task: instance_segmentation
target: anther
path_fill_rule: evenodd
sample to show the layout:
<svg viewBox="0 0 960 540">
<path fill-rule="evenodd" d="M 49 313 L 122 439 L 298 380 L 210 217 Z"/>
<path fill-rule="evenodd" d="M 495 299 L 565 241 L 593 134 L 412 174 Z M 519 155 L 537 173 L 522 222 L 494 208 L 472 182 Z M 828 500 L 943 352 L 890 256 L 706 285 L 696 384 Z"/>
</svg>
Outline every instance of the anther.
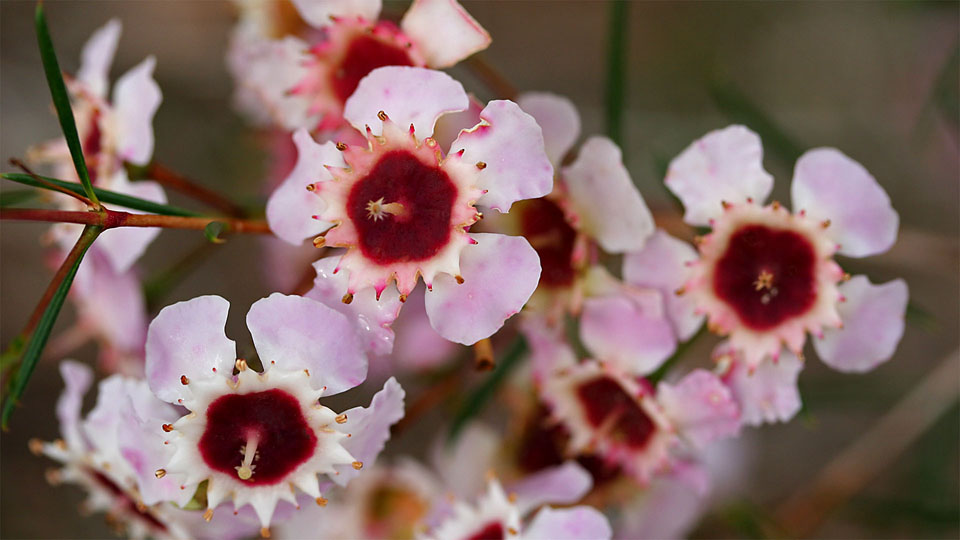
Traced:
<svg viewBox="0 0 960 540">
<path fill-rule="evenodd" d="M 487 166 L 487 164 L 486 163 L 482 161 L 478 161 L 475 165 L 476 165 L 477 169 L 482 170 L 486 168 Z"/>
<path fill-rule="evenodd" d="M 59 485 L 62 481 L 62 474 L 60 470 L 56 469 L 47 469 L 45 472 L 45 478 L 47 482 L 51 485 Z"/>
<path fill-rule="evenodd" d="M 261 528 L 260 533 L 262 538 L 270 538 L 270 533 L 269 528 L 265 527 Z"/>
<path fill-rule="evenodd" d="M 382 121 L 386 121 L 388 120 L 388 116 L 386 114 L 383 110 L 381 110 L 377 113 L 377 117 Z"/>
<path fill-rule="evenodd" d="M 336 146 L 337 150 L 341 151 L 345 151 L 347 149 L 347 145 L 345 143 L 337 141 Z"/>
<path fill-rule="evenodd" d="M 314 500 L 318 506 L 326 506 L 328 502 L 328 500 L 322 497 L 318 497 Z"/>
<path fill-rule="evenodd" d="M 684 295 L 686 291 L 686 287 L 682 286 L 673 291 L 675 292 L 675 295 L 680 296 Z"/>
<path fill-rule="evenodd" d="M 781 203 L 780 205 L 779 201 L 773 201 L 772 204 L 772 209 L 775 211 L 779 210 L 781 207 Z"/>
<path fill-rule="evenodd" d="M 511 535 L 517 535 L 518 533 L 517 529 L 513 528 L 514 527 L 509 527 L 508 529 L 508 533 Z"/>
<path fill-rule="evenodd" d="M 353 294 L 352 294 L 348 292 L 342 298 L 342 303 L 346 304 L 350 304 L 353 300 Z"/>
<path fill-rule="evenodd" d="M 364 464 L 360 461 L 354 461 L 352 464 L 352 465 L 355 470 L 359 470 L 362 469 L 363 465 Z"/>
<path fill-rule="evenodd" d="M 242 464 L 236 467 L 237 475 L 241 480 L 248 480 L 253 476 L 254 470 L 256 467 L 253 462 L 257 454 L 256 452 L 259 438 L 255 433 L 248 436 L 246 445 L 244 446 L 242 450 L 244 457 Z"/>
<path fill-rule="evenodd" d="M 455 278 L 458 284 L 463 284 L 464 282 L 464 278 L 461 276 L 460 275 L 456 275 Z"/>
<path fill-rule="evenodd" d="M 172 424 L 168 424 L 166 423 L 162 425 L 162 430 L 169 433 L 170 432 L 174 429 Z"/>
<path fill-rule="evenodd" d="M 315 238 L 314 237 L 313 243 L 314 247 L 319 248 L 323 248 L 325 245 L 325 236 L 319 236 Z"/>
<path fill-rule="evenodd" d="M 408 295 L 404 294 L 400 294 L 399 297 L 400 302 L 403 303 L 407 301 Z"/>
<path fill-rule="evenodd" d="M 166 470 L 161 468 L 162 469 L 157 469 L 155 472 L 155 476 L 157 479 L 161 479 L 167 475 Z"/>
<path fill-rule="evenodd" d="M 187 385 L 189 384 L 189 380 L 186 375 L 181 375 L 180 381 L 182 385 Z"/>
<path fill-rule="evenodd" d="M 772 287 L 774 276 L 773 274 L 766 270 L 762 270 L 758 277 L 754 283 L 755 289 L 756 291 L 760 291 L 764 289 L 772 289 Z"/>
<path fill-rule="evenodd" d="M 213 510 L 208 508 L 203 515 L 203 517 L 206 522 L 210 522 L 212 519 L 214 511 Z"/>
<path fill-rule="evenodd" d="M 722 206 L 725 210 L 730 208 L 732 205 L 728 202 L 724 200 L 722 200 L 721 203 Z"/>
<path fill-rule="evenodd" d="M 235 367 L 238 371 L 242 372 L 246 370 L 248 367 L 248 365 L 245 359 L 239 358 L 235 361 Z"/>
<path fill-rule="evenodd" d="M 335 421 L 339 424 L 343 424 L 347 422 L 347 415 L 345 414 L 339 414 L 335 419 Z"/>
<path fill-rule="evenodd" d="M 306 190 L 311 192 L 315 191 L 316 187 L 315 184 L 309 184 L 306 186 Z"/>
<path fill-rule="evenodd" d="M 68 449 L 66 442 L 62 439 L 57 438 L 59 439 L 54 440 L 53 443 L 59 449 L 64 451 Z"/>
<path fill-rule="evenodd" d="M 28 442 L 28 447 L 31 453 L 38 456 L 42 454 L 43 448 L 43 442 L 39 439 L 35 438 L 31 438 Z"/>
<path fill-rule="evenodd" d="M 851 279 L 851 275 L 848 273 L 844 273 L 842 277 L 841 276 L 841 281 L 845 282 L 850 280 Z"/>
<path fill-rule="evenodd" d="M 822 222 L 821 225 L 824 229 L 828 228 L 831 224 L 831 220 L 827 219 Z"/>
</svg>

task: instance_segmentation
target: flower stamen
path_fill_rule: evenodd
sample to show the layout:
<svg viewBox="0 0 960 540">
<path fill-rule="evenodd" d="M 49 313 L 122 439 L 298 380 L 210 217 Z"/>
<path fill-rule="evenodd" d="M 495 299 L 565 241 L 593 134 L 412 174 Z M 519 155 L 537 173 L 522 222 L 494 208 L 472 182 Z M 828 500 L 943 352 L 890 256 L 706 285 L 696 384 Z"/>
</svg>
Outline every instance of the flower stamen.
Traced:
<svg viewBox="0 0 960 540">
<path fill-rule="evenodd" d="M 375 201 L 371 200 L 366 205 L 366 209 L 368 214 L 367 218 L 379 221 L 385 218 L 385 214 L 390 214 L 399 217 L 407 214 L 405 207 L 399 202 L 384 203 L 384 198 L 382 197 Z"/>
<path fill-rule="evenodd" d="M 256 465 L 252 464 L 257 455 L 257 446 L 259 441 L 259 437 L 257 433 L 252 433 L 248 436 L 246 445 L 240 450 L 244 457 L 242 465 L 236 467 L 238 477 L 242 480 L 249 480 L 253 475 Z"/>
</svg>

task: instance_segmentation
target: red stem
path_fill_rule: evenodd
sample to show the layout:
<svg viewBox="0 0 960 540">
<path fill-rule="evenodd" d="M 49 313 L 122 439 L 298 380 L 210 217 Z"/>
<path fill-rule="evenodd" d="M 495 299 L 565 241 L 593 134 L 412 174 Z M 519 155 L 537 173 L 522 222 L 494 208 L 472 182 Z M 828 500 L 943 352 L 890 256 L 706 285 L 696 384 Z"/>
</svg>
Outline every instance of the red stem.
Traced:
<svg viewBox="0 0 960 540">
<path fill-rule="evenodd" d="M 66 222 L 101 226 L 105 229 L 120 227 L 155 227 L 181 229 L 203 230 L 210 222 L 221 222 L 227 224 L 229 232 L 246 233 L 271 234 L 270 228 L 267 223 L 261 220 L 249 220 L 229 218 L 167 216 L 148 214 L 135 214 L 105 209 L 99 212 L 71 211 L 40 209 L 0 209 L 0 220 L 42 221 L 49 222 Z"/>
<path fill-rule="evenodd" d="M 162 185 L 171 188 L 219 210 L 232 217 L 241 218 L 245 217 L 246 213 L 243 208 L 214 191 L 202 186 L 182 175 L 160 164 L 153 162 L 147 167 L 146 178 L 153 180 Z"/>
</svg>

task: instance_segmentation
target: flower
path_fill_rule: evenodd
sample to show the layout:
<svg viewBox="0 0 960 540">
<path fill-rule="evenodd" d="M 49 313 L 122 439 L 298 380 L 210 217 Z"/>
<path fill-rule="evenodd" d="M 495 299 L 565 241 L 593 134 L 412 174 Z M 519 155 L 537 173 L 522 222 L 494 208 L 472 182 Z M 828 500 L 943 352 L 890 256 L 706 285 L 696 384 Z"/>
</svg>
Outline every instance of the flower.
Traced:
<svg viewBox="0 0 960 540">
<path fill-rule="evenodd" d="M 532 320 L 523 325 L 523 330 L 531 346 L 533 368 L 542 401 L 547 405 L 551 422 L 562 425 L 566 436 L 566 454 L 597 455 L 606 465 L 620 467 L 642 485 L 648 483 L 653 475 L 669 471 L 676 463 L 680 450 L 699 451 L 712 441 L 737 434 L 740 428 L 739 409 L 728 388 L 713 373 L 700 369 L 694 370 L 675 384 L 660 382 L 655 388 L 641 376 L 653 371 L 659 365 L 640 363 L 627 346 L 629 342 L 615 343 L 615 334 L 609 334 L 607 345 L 599 350 L 593 350 L 592 344 L 605 342 L 597 340 L 597 332 L 604 329 L 581 325 L 581 340 L 596 357 L 578 361 L 574 351 L 555 333 Z"/>
<path fill-rule="evenodd" d="M 130 182 L 123 164 L 145 165 L 150 161 L 154 144 L 152 120 L 162 98 L 159 87 L 152 77 L 156 59 L 149 57 L 120 77 L 114 87 L 111 101 L 107 99 L 109 69 L 116 51 L 121 29 L 119 20 L 114 19 L 96 31 L 81 51 L 81 66 L 75 78 L 68 78 L 67 83 L 79 136 L 91 181 L 97 187 L 159 203 L 166 203 L 165 193 L 157 183 L 146 181 Z M 139 258 L 160 231 L 156 228 L 115 228 L 102 233 L 93 249 L 103 251 L 117 272 L 123 273 Z M 57 178 L 79 181 L 65 139 L 60 138 L 30 149 L 28 155 L 31 161 L 52 164 Z M 66 251 L 75 243 L 81 227 L 74 224 L 57 224 L 51 230 L 51 237 Z M 86 210 L 85 206 L 75 199 L 58 196 L 55 201 L 65 210 Z"/>
<path fill-rule="evenodd" d="M 714 332 L 729 336 L 730 345 L 740 353 L 749 369 L 754 369 L 767 357 L 777 360 L 783 345 L 800 357 L 808 331 L 818 337 L 813 344 L 823 362 L 842 371 L 866 371 L 891 357 L 902 334 L 908 287 L 901 279 L 877 286 L 860 276 L 850 279 L 833 258 L 837 254 L 858 258 L 885 252 L 896 240 L 899 218 L 884 190 L 861 165 L 835 149 L 822 148 L 809 151 L 797 160 L 791 190 L 795 213 L 790 212 L 777 202 L 762 206 L 772 187 L 772 177 L 762 168 L 762 147 L 758 136 L 741 125 L 712 132 L 692 144 L 670 163 L 665 184 L 685 205 L 684 221 L 695 226 L 710 226 L 710 233 L 698 239 L 699 258 L 691 260 L 689 279 L 678 290 L 698 312 L 705 315 Z M 643 259 L 652 264 L 649 253 L 628 257 L 627 267 Z"/>
<path fill-rule="evenodd" d="M 335 262 L 325 259 L 317 262 L 318 274 L 332 265 L 331 275 L 346 271 L 345 282 L 332 284 L 338 296 L 324 301 L 366 304 L 380 300 L 398 309 L 422 277 L 427 288 L 426 311 L 435 330 L 448 340 L 469 345 L 494 333 L 511 316 L 520 310 L 535 288 L 541 270 L 536 253 L 523 238 L 467 232 L 481 216 L 475 204 L 506 212 L 516 200 L 543 196 L 552 188 L 552 167 L 544 151 L 541 130 L 534 120 L 511 101 L 492 101 L 482 110 L 480 124 L 462 132 L 445 156 L 431 136 L 437 117 L 468 108 L 468 97 L 459 83 L 441 72 L 409 67 L 386 67 L 375 70 L 362 81 L 346 105 L 345 116 L 356 129 L 367 131 L 367 147 L 328 143 L 318 146 L 304 129 L 293 134 L 299 153 L 297 167 L 268 201 L 267 217 L 274 234 L 294 244 L 316 234 L 315 245 L 348 248 Z"/>
<path fill-rule="evenodd" d="M 294 487 L 324 505 L 318 474 L 343 486 L 378 455 L 389 436 L 389 427 L 402 417 L 404 392 L 394 379 L 389 379 L 368 408 L 357 407 L 339 414 L 317 402 L 318 398 L 346 391 L 365 379 L 367 363 L 352 324 L 343 316 L 313 300 L 276 293 L 253 304 L 246 319 L 264 369 L 260 374 L 236 357 L 235 344 L 222 333 L 230 303 L 217 296 L 205 296 L 165 307 L 149 326 L 146 350 L 146 370 L 150 387 L 159 399 L 185 406 L 191 413 L 163 427 L 170 449 L 168 462 L 156 471 L 157 478 L 174 477 L 184 492 L 192 493 L 206 480 L 207 518 L 223 500 L 232 499 L 236 509 L 251 504 L 266 534 L 279 499 L 296 504 Z"/>
<path fill-rule="evenodd" d="M 300 128 L 331 130 L 343 124 L 344 105 L 363 78 L 376 68 L 387 66 L 413 66 L 440 69 L 449 67 L 490 45 L 490 35 L 454 0 L 414 0 L 398 26 L 386 20 L 378 21 L 381 5 L 380 0 L 364 0 L 353 2 L 338 2 L 331 0 L 294 0 L 293 4 L 303 19 L 322 37 L 311 46 L 297 37 L 287 36 L 280 40 L 263 39 L 264 32 L 263 9 L 244 18 L 232 42 L 229 63 L 240 88 L 239 102 L 257 118 L 267 109 L 276 123 L 289 130 Z"/>
<path fill-rule="evenodd" d="M 764 423 L 787 422 L 800 411 L 802 404 L 797 382 L 800 373 L 803 368 L 802 361 L 790 352 L 783 352 L 776 362 L 764 362 L 752 370 L 742 359 L 741 355 L 726 342 L 717 346 L 713 352 L 713 358 L 717 365 L 716 372 L 730 389 L 741 410 L 741 420 L 744 425 L 758 426 Z"/>
<path fill-rule="evenodd" d="M 57 404 L 57 413 L 63 438 L 47 444 L 33 438 L 30 443 L 31 450 L 62 463 L 62 467 L 48 471 L 47 479 L 55 483 L 64 482 L 80 484 L 89 494 L 84 506 L 88 511 L 106 511 L 109 521 L 131 538 L 183 539 L 200 537 L 237 538 L 248 536 L 254 529 L 243 517 L 224 516 L 204 529 L 196 528 L 201 522 L 199 513 L 182 510 L 166 502 L 177 495 L 179 504 L 186 503 L 192 494 L 185 497 L 170 479 L 157 480 L 148 466 L 149 450 L 150 436 L 137 428 L 141 420 L 155 426 L 178 417 L 176 411 L 169 405 L 155 398 L 143 380 L 114 375 L 100 382 L 96 406 L 85 417 L 81 418 L 83 396 L 92 382 L 92 371 L 84 365 L 68 360 L 59 365 L 66 387 Z"/>
</svg>

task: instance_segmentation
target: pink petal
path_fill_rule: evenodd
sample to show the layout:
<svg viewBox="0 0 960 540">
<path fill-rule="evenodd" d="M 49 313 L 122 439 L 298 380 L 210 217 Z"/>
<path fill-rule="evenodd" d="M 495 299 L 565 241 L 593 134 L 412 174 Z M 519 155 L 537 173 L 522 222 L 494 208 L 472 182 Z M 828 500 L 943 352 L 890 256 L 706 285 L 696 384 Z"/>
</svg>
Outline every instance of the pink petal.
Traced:
<svg viewBox="0 0 960 540">
<path fill-rule="evenodd" d="M 896 239 L 899 225 L 899 214 L 892 208 L 889 196 L 868 171 L 858 163 L 834 148 L 822 148 L 809 151 L 799 158 L 796 164 L 791 191 L 794 212 L 805 211 L 811 218 L 831 221 L 826 231 L 840 246 L 839 253 L 853 257 L 864 257 L 885 252 L 893 245 Z"/>
<path fill-rule="evenodd" d="M 381 0 L 291 0 L 295 7 L 305 21 L 315 28 L 322 28 L 331 25 L 331 17 L 361 17 L 369 21 L 375 21 L 379 16 L 381 9 Z"/>
<path fill-rule="evenodd" d="M 313 192 L 307 190 L 307 186 L 317 182 L 330 181 L 332 176 L 325 166 L 345 167 L 344 159 L 333 142 L 327 142 L 323 145 L 317 144 L 306 129 L 302 128 L 294 133 L 293 140 L 297 150 L 297 161 L 292 171 L 278 188 L 271 194 L 266 207 L 266 217 L 272 231 L 280 238 L 291 244 L 300 245 L 307 237 L 313 237 L 330 228 L 331 224 L 311 217 L 321 213 L 325 207 L 322 199 Z"/>
<path fill-rule="evenodd" d="M 612 532 L 609 522 L 604 514 L 589 506 L 577 506 L 570 508 L 556 510 L 548 507 L 540 510 L 523 532 L 523 538 L 531 540 L 599 540 L 611 538 Z"/>
<path fill-rule="evenodd" d="M 771 192 L 773 181 L 772 176 L 762 168 L 763 151 L 760 138 L 745 126 L 733 125 L 721 130 L 711 132 L 693 143 L 671 162 L 664 184 L 682 201 L 685 208 L 684 221 L 692 225 L 705 226 L 722 212 L 722 201 L 740 203 L 750 198 L 761 204 Z"/>
<path fill-rule="evenodd" d="M 310 73 L 306 66 L 310 60 L 309 47 L 304 41 L 292 36 L 277 40 L 267 40 L 240 27 L 233 35 L 228 63 L 237 83 L 235 101 L 238 107 L 257 121 L 264 124 L 268 118 L 284 129 L 291 131 L 303 127 L 312 128 L 317 125 L 318 118 L 309 112 L 312 103 L 306 96 L 289 92 Z"/>
<path fill-rule="evenodd" d="M 100 245 L 96 244 L 89 250 L 79 268 L 73 290 L 83 324 L 95 329 L 98 335 L 112 346 L 142 358 L 148 323 L 142 284 L 135 271 L 130 269 L 122 273 L 117 273 L 104 254 Z"/>
<path fill-rule="evenodd" d="M 344 315 L 317 301 L 299 296 L 275 293 L 254 303 L 247 314 L 247 325 L 262 363 L 267 370 L 272 364 L 287 370 L 309 369 L 311 386 L 316 389 L 326 387 L 326 395 L 335 394 L 357 386 L 365 379 L 367 371 L 367 360 L 362 348 L 361 341 L 351 321 Z"/>
<path fill-rule="evenodd" d="M 232 373 L 236 358 L 236 344 L 225 336 L 224 330 L 230 303 L 221 297 L 212 295 L 199 297 L 164 307 L 149 326 L 146 344 L 146 376 L 151 389 L 162 400 L 173 403 L 182 397 L 183 387 L 180 380 L 182 375 L 192 378 L 212 376 L 215 367 L 219 373 L 226 375 Z"/>
<path fill-rule="evenodd" d="M 675 386 L 667 383 L 660 383 L 657 388 L 657 398 L 667 415 L 676 425 L 681 437 L 689 442 L 696 448 L 702 448 L 708 443 L 714 440 L 736 435 L 740 428 L 739 408 L 730 391 L 716 375 L 702 369 L 696 369 L 682 379 Z"/>
<path fill-rule="evenodd" d="M 813 344 L 821 360 L 832 368 L 846 372 L 865 372 L 890 359 L 902 337 L 905 324 L 904 320 L 908 299 L 908 289 L 904 280 L 900 279 L 874 286 L 865 275 L 857 275 L 838 288 L 847 301 L 839 304 L 838 309 L 844 328 L 839 330 L 829 329 L 824 331 L 823 339 L 814 339 Z"/>
<path fill-rule="evenodd" d="M 478 100 L 474 94 L 468 94 L 469 104 L 468 108 L 462 111 L 443 115 L 438 120 L 435 126 L 433 137 L 438 143 L 441 148 L 450 148 L 462 130 L 474 128 L 481 120 L 480 115 L 484 107 L 484 103 Z"/>
<path fill-rule="evenodd" d="M 102 98 L 106 97 L 110 68 L 114 58 L 122 29 L 122 25 L 119 19 L 114 18 L 95 31 L 84 45 L 81 54 L 81 65 L 77 72 L 77 79 L 83 83 L 93 95 Z"/>
<path fill-rule="evenodd" d="M 375 356 L 390 354 L 393 349 L 394 335 L 391 325 L 400 313 L 401 305 L 398 291 L 393 287 L 386 288 L 377 301 L 375 289 L 370 287 L 357 291 L 351 304 L 343 304 L 342 299 L 347 289 L 347 272 L 333 273 L 340 261 L 339 255 L 318 260 L 313 265 L 317 273 L 313 288 L 304 295 L 325 305 L 345 315 L 347 319 L 353 323 L 360 338 L 365 351 Z"/>
<path fill-rule="evenodd" d="M 161 232 L 161 228 L 125 227 L 119 227 L 104 231 L 97 239 L 96 246 L 108 258 L 116 273 L 123 273 L 129 270 L 145 251 L 149 245 Z M 159 184 L 151 181 L 142 181 L 130 182 L 127 178 L 124 170 L 120 169 L 111 181 L 111 190 L 122 194 L 140 198 L 156 203 L 165 204 L 167 200 L 164 190 Z M 121 208 L 113 207 L 113 209 L 140 214 L 144 212 L 127 208 Z"/>
<path fill-rule="evenodd" d="M 389 66 L 373 70 L 361 80 L 353 95 L 346 101 L 343 117 L 360 132 L 364 133 L 368 125 L 375 135 L 382 133 L 382 123 L 378 117 L 378 112 L 383 111 L 396 124 L 405 129 L 412 124 L 419 140 L 432 136 L 438 118 L 444 114 L 466 110 L 469 104 L 468 97 L 461 84 L 445 73 L 423 68 L 399 66 Z"/>
<path fill-rule="evenodd" d="M 548 326 L 545 320 L 533 314 L 529 316 L 523 316 L 520 323 L 520 329 L 527 342 L 530 352 L 530 360 L 533 371 L 534 380 L 539 383 L 552 374 L 560 370 L 576 365 L 578 360 L 573 349 L 566 341 L 562 328 Z"/>
<path fill-rule="evenodd" d="M 595 297 L 585 300 L 581 319 L 580 336 L 584 344 L 596 359 L 613 362 L 630 373 L 638 375 L 646 375 L 657 369 L 676 349 L 676 341 L 669 320 L 665 317 L 659 292 L 652 291 L 644 300 L 643 305 L 632 299 L 620 296 Z"/>
<path fill-rule="evenodd" d="M 153 118 L 162 100 L 162 96 L 159 86 L 153 78 L 155 58 L 151 55 L 118 79 L 113 92 L 113 103 L 117 127 L 118 155 L 125 161 L 139 165 L 145 165 L 150 161 L 154 147 Z"/>
<path fill-rule="evenodd" d="M 444 338 L 461 344 L 470 345 L 495 333 L 507 319 L 519 312 L 536 288 L 540 274 L 539 259 L 535 251 L 524 238 L 493 234 L 471 234 L 478 243 L 464 248 L 460 262 L 461 274 L 465 282 L 459 285 L 452 275 L 439 274 L 433 284 L 433 291 L 426 293 L 425 304 L 428 317 L 434 329 Z"/>
<path fill-rule="evenodd" d="M 487 473 L 495 467 L 497 454 L 502 445 L 502 438 L 487 425 L 474 421 L 465 427 L 453 445 L 447 445 L 445 439 L 441 438 L 435 442 L 431 455 L 431 461 L 444 484 L 455 496 L 464 499 L 470 499 L 483 491 L 488 482 Z"/>
<path fill-rule="evenodd" d="M 707 504 L 706 500 L 695 492 L 687 483 L 672 475 L 662 475 L 655 478 L 639 497 L 634 498 L 624 509 L 616 526 L 616 537 L 624 539 L 663 539 L 686 538 L 701 516 Z"/>
<path fill-rule="evenodd" d="M 580 134 L 581 122 L 579 114 L 572 101 L 566 97 L 546 92 L 527 92 L 520 95 L 517 102 L 521 109 L 533 117 L 542 130 L 546 154 L 555 168 L 560 166 L 564 157 L 570 150 Z"/>
<path fill-rule="evenodd" d="M 69 449 L 86 450 L 87 446 L 80 427 L 80 419 L 84 396 L 92 383 L 93 373 L 91 369 L 85 365 L 71 360 L 65 360 L 60 363 L 59 368 L 65 387 L 56 404 L 56 415 L 59 422 L 61 434 Z"/>
<path fill-rule="evenodd" d="M 371 467 L 389 439 L 391 427 L 404 417 L 404 402 L 405 392 L 395 378 L 391 377 L 374 397 L 369 408 L 356 407 L 346 411 L 347 421 L 341 428 L 352 435 L 343 441 L 343 447 L 358 461 L 363 463 L 364 468 Z M 332 476 L 333 481 L 342 486 L 359 473 L 352 465 L 335 466 L 339 474 Z"/>
<path fill-rule="evenodd" d="M 404 304 L 403 312 L 391 326 L 396 335 L 392 358 L 397 369 L 404 370 L 423 371 L 439 367 L 450 362 L 459 346 L 441 337 L 431 326 L 425 311 L 425 294 L 422 285 L 412 293 Z"/>
<path fill-rule="evenodd" d="M 581 228 L 596 240 L 605 251 L 612 253 L 640 250 L 655 228 L 652 216 L 641 195 L 623 164 L 621 151 L 614 142 L 604 137 L 591 137 L 582 146 L 575 162 L 562 170 L 561 178 L 570 195 L 571 203 L 579 218 Z"/>
<path fill-rule="evenodd" d="M 508 211 L 513 202 L 524 199 L 541 197 L 552 191 L 554 171 L 544 147 L 544 139 L 540 128 L 533 117 L 522 111 L 517 104 L 506 100 L 490 101 L 479 115 L 483 121 L 473 129 L 462 132 L 450 149 L 450 155 L 464 150 L 460 163 L 465 164 L 462 174 L 469 170 L 476 178 L 474 185 L 488 191 L 478 201 L 478 205 L 494 208 L 502 213 Z M 478 161 L 487 164 L 481 169 L 474 166 Z"/>
<path fill-rule="evenodd" d="M 797 385 L 798 376 L 804 364 L 794 355 L 788 351 L 783 351 L 776 362 L 766 360 L 752 370 L 734 355 L 732 364 L 727 372 L 721 376 L 731 390 L 740 410 L 741 422 L 746 425 L 758 426 L 764 423 L 787 422 L 795 416 L 801 408 L 801 399 Z M 732 354 L 721 345 L 715 354 Z"/>
<path fill-rule="evenodd" d="M 402 30 L 415 41 L 419 49 L 424 55 L 429 66 L 438 69 L 450 67 L 473 54 L 487 48 L 491 42 L 491 37 L 483 27 L 455 0 L 415 0 L 403 17 L 400 24 Z"/>
<path fill-rule="evenodd" d="M 508 493 L 516 495 L 517 504 L 522 515 L 545 504 L 560 505 L 569 505 L 577 502 L 589 492 L 593 485 L 591 474 L 574 461 L 567 461 L 560 465 L 544 469 L 526 476 L 507 487 Z"/>
<path fill-rule="evenodd" d="M 676 291 L 685 284 L 688 278 L 688 270 L 686 263 L 696 261 L 699 257 L 697 251 L 689 244 L 671 236 L 659 228 L 647 241 L 642 250 L 627 254 L 624 259 L 623 271 L 624 281 L 634 286 L 655 288 L 661 291 L 664 300 L 666 312 L 672 323 L 679 340 L 684 341 L 692 337 L 703 323 L 704 316 L 695 314 L 695 305 L 690 295 L 677 295 Z"/>
</svg>

